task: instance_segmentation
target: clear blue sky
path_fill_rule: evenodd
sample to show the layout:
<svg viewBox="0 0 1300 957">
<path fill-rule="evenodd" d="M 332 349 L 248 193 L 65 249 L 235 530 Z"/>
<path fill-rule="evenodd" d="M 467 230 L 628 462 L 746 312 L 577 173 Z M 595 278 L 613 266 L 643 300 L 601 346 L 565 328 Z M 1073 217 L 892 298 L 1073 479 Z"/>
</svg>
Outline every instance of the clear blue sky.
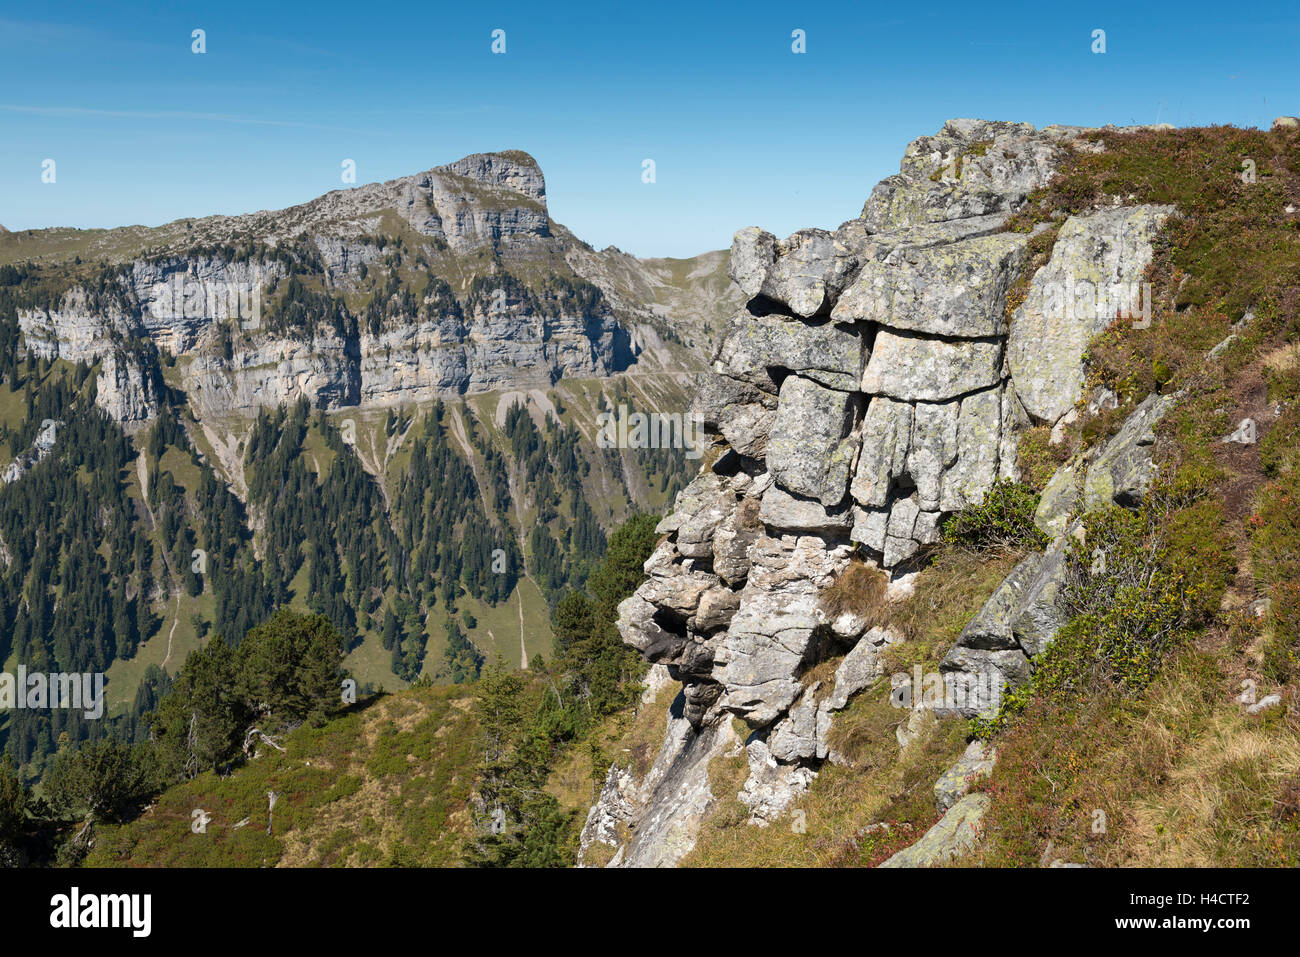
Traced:
<svg viewBox="0 0 1300 957">
<path fill-rule="evenodd" d="M 547 177 L 551 215 L 599 248 L 611 243 L 639 255 L 687 255 L 728 245 L 736 228 L 757 224 L 783 235 L 803 226 L 833 227 L 857 214 L 873 183 L 895 171 L 905 143 L 955 115 L 1092 125 L 1146 123 L 1267 125 L 1276 114 L 1300 114 L 1300 6 L 1295 3 L 946 3 L 543 3 L 127 3 L 7 5 L 0 13 L 0 222 L 11 229 L 57 225 L 110 226 L 288 206 L 340 186 L 340 162 L 355 159 L 359 183 L 425 170 L 476 151 L 521 147 L 537 157 Z M 506 54 L 491 54 L 491 31 L 506 30 Z M 206 54 L 191 53 L 191 31 L 206 30 Z M 57 183 L 40 183 L 45 158 L 57 161 Z M 1106 53 L 1091 53 L 1091 32 L 1106 30 Z M 791 53 L 793 29 L 805 30 L 807 53 Z M 640 179 L 646 157 L 656 162 L 655 184 Z"/>
</svg>

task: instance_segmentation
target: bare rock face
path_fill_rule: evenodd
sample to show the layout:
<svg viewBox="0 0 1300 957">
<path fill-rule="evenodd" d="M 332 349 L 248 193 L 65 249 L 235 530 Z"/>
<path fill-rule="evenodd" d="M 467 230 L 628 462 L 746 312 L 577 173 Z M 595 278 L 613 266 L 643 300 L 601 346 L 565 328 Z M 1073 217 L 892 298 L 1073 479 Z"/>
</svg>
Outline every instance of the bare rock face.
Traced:
<svg viewBox="0 0 1300 957">
<path fill-rule="evenodd" d="M 708 428 L 729 451 L 680 494 L 675 512 L 659 528 L 669 538 L 646 567 L 651 579 L 622 606 L 619 626 L 625 640 L 685 682 L 685 718 L 700 727 L 727 711 L 760 728 L 779 727 L 762 761 L 826 756 L 789 740 L 807 741 L 817 719 L 799 712 L 800 675 L 828 655 L 853 648 L 821 615 L 817 598 L 858 552 L 884 568 L 901 571 L 921 547 L 936 540 L 943 516 L 980 500 L 997 479 L 1014 473 L 1015 436 L 1028 422 L 1007 376 L 1005 297 L 1024 265 L 1026 236 L 997 231 L 1008 213 L 1049 176 L 1062 132 L 1038 133 L 1026 125 L 953 121 L 939 134 L 911 145 L 901 173 L 878 186 L 860 219 L 835 231 L 801 230 L 782 241 L 755 227 L 737 233 L 728 270 L 750 302 L 731 322 L 697 402 Z"/>
<path fill-rule="evenodd" d="M 961 758 L 939 778 L 935 786 L 936 807 L 942 813 L 946 812 L 970 791 L 972 784 L 991 775 L 996 759 L 996 752 L 984 742 L 977 740 L 970 743 Z"/>
<path fill-rule="evenodd" d="M 64 423 L 54 420 L 46 420 L 37 434 L 30 448 L 20 452 L 15 456 L 0 474 L 0 482 L 7 484 L 17 481 L 34 466 L 49 455 L 55 447 L 58 436 L 58 429 Z"/>
<path fill-rule="evenodd" d="M 767 232 L 752 227 L 736 233 L 729 273 L 748 297 L 762 296 L 785 305 L 797 316 L 807 318 L 829 311 L 842 290 L 846 280 L 856 269 L 859 261 L 853 250 L 824 229 L 803 229 L 780 241 Z"/>
<path fill-rule="evenodd" d="M 1002 341 L 998 338 L 983 340 L 947 340 L 916 334 L 882 329 L 875 337 L 872 355 L 862 382 L 863 392 L 909 402 L 945 402 L 999 384 L 1002 378 Z"/>
<path fill-rule="evenodd" d="M 866 359 L 865 344 L 855 324 L 826 321 L 806 324 L 778 314 L 755 314 L 745 311 L 733 318 L 727 335 L 721 342 L 712 368 L 715 372 L 755 387 L 763 393 L 775 396 L 781 385 L 775 376 L 793 372 L 829 388 L 849 392 L 857 391 Z"/>
<path fill-rule="evenodd" d="M 960 857 L 975 845 L 983 830 L 983 821 L 992 800 L 984 792 L 964 795 L 949 808 L 941 819 L 914 844 L 898 852 L 879 865 L 883 868 L 942 866 Z"/>
<path fill-rule="evenodd" d="M 717 722 L 699 729 L 682 717 L 680 693 L 671 707 L 662 745 L 652 766 L 639 786 L 628 773 L 612 767 L 598 801 L 590 810 L 580 838 L 580 862 L 595 844 L 603 844 L 616 850 L 607 866 L 640 867 L 673 866 L 693 848 L 701 819 L 716 796 L 712 793 L 708 773 L 710 761 L 739 744 L 729 722 Z M 630 831 L 625 840 L 622 833 Z"/>
<path fill-rule="evenodd" d="M 151 370 L 131 354 L 114 351 L 106 354 L 101 364 L 100 373 L 96 381 L 96 404 L 110 416 L 130 430 L 141 426 L 157 417 L 159 402 L 158 387 Z"/>
<path fill-rule="evenodd" d="M 1043 651 L 1066 621 L 1056 602 L 1065 575 L 1065 549 L 1070 536 L 1062 535 L 1045 554 L 1031 554 L 1018 563 L 961 633 L 940 667 L 945 686 L 944 700 L 933 707 L 935 714 L 990 718 L 996 715 L 1005 692 L 1029 678 L 1029 659 Z"/>
<path fill-rule="evenodd" d="M 1084 382 L 1083 355 L 1090 341 L 1120 316 L 1128 321 L 1142 322 L 1142 310 L 1150 307 L 1149 300 L 1142 304 L 1141 276 L 1153 257 L 1152 240 L 1174 208 L 1165 206 L 1118 207 L 1068 219 L 1061 228 L 1049 263 L 1034 275 L 1025 301 L 1015 312 L 1008 346 L 1008 359 L 1018 395 L 1026 410 L 1037 420 L 1053 424 L 1071 410 L 1080 397 Z"/>
<path fill-rule="evenodd" d="M 1140 505 L 1153 476 L 1153 457 L 1156 424 L 1176 402 L 1176 396 L 1151 395 L 1136 407 L 1115 435 L 1100 449 L 1091 463 L 1084 481 L 1083 496 L 1085 509 L 1091 509 L 1110 504 L 1133 508 Z"/>
<path fill-rule="evenodd" d="M 783 241 L 755 227 L 736 233 L 729 272 L 748 300 L 721 340 L 697 403 L 718 446 L 710 464 L 678 497 L 674 513 L 658 527 L 666 537 L 645 567 L 649 579 L 619 608 L 621 637 L 683 682 L 682 720 L 699 734 L 741 717 L 751 730 L 744 748 L 750 774 L 740 795 L 757 825 L 779 818 L 833 755 L 826 741 L 833 715 L 879 678 L 879 655 L 895 637 L 850 613 L 830 621 L 820 602 L 823 592 L 857 557 L 901 580 L 915 569 L 919 551 L 937 540 L 946 516 L 982 501 L 996 480 L 1017 477 L 1016 450 L 1021 431 L 1077 400 L 1063 374 L 1050 389 L 1036 360 L 1033 320 L 1007 322 L 1007 295 L 1025 269 L 1027 235 L 1002 231 L 1002 223 L 1054 172 L 1062 147 L 1078 130 L 957 119 L 909 146 L 899 173 L 876 186 L 860 217 L 833 232 L 802 229 Z M 1070 501 L 1064 494 L 1043 522 L 1057 534 L 1051 549 L 1023 560 L 969 625 L 940 667 L 948 690 L 943 701 L 915 712 L 908 736 L 939 714 L 993 714 L 1004 691 L 1029 679 L 1029 659 L 1047 646 L 1063 623 L 1055 601 L 1064 573 Z M 1097 261 L 1097 279 L 1140 277 L 1165 209 L 1122 209 L 1065 223 L 1065 250 L 1028 281 L 1034 289 L 1071 263 Z M 1141 495 L 1149 468 L 1149 427 L 1161 410 L 1142 409 L 1076 484 L 1080 494 L 1129 504 Z M 984 760 L 981 754 L 956 771 L 938 799 L 948 815 L 929 843 L 891 866 L 946 860 L 984 809 L 984 795 L 961 797 L 956 780 Z M 1038 334 L 1057 366 L 1082 361 L 1058 329 Z M 831 685 L 805 680 L 814 666 L 843 655 Z M 1105 237 L 1119 224 L 1131 239 L 1128 253 L 1112 249 Z"/>
<path fill-rule="evenodd" d="M 1034 189 L 1048 182 L 1055 170 L 1056 146 L 1069 132 L 1052 126 L 1040 132 L 1028 124 L 953 118 L 936 135 L 921 137 L 908 145 L 898 173 L 877 185 L 863 208 L 862 219 L 868 228 L 877 232 L 909 226 L 1013 211 Z"/>
<path fill-rule="evenodd" d="M 255 415 L 259 409 L 305 398 L 318 407 L 384 407 L 483 391 L 550 387 L 561 376 L 603 377 L 625 368 L 635 359 L 634 335 L 654 337 L 648 321 L 665 322 L 643 305 L 628 306 L 625 286 L 645 280 L 643 263 L 595 253 L 549 221 L 544 177 L 531 156 L 513 152 L 475 155 L 413 176 L 335 191 L 292 209 L 194 221 L 192 233 L 173 230 L 160 250 L 113 268 L 96 288 L 71 287 L 47 307 L 20 311 L 19 322 L 26 344 L 42 357 L 94 363 L 113 353 L 116 368 L 101 377 L 102 407 L 131 426 L 154 416 L 157 407 L 134 378 L 159 371 L 144 349 L 128 362 L 122 346 L 135 338 L 151 340 L 158 353 L 177 358 L 178 385 L 197 416 Z M 312 294 L 326 297 L 325 317 L 308 323 L 280 313 L 290 275 Z M 398 294 L 375 292 L 375 276 L 398 276 L 393 249 L 398 248 L 406 271 L 415 263 L 439 281 L 400 283 Z M 390 238 L 406 228 L 429 240 L 417 253 Z M 497 263 L 522 275 L 542 275 L 530 286 L 515 278 L 492 285 Z M 373 301 L 345 317 L 328 311 L 368 297 Z M 546 293 L 552 275 L 573 295 Z M 442 274 L 462 285 L 452 291 Z M 604 268 L 616 258 L 621 271 Z"/>
<path fill-rule="evenodd" d="M 998 233 L 957 241 L 932 252 L 928 247 L 902 245 L 878 260 L 867 261 L 851 287 L 841 296 L 832 314 L 834 319 L 875 322 L 892 329 L 956 338 L 979 338 L 1006 334 L 1005 314 L 993 307 L 1005 300 L 1007 283 L 1014 278 L 1025 254 L 1028 235 L 1016 233 Z"/>
<path fill-rule="evenodd" d="M 782 385 L 766 457 L 768 468 L 779 486 L 790 492 L 818 499 L 824 506 L 832 507 L 841 503 L 846 494 L 856 442 L 849 439 L 859 414 L 860 402 L 848 393 L 828 389 L 798 375 L 789 375 Z"/>
</svg>

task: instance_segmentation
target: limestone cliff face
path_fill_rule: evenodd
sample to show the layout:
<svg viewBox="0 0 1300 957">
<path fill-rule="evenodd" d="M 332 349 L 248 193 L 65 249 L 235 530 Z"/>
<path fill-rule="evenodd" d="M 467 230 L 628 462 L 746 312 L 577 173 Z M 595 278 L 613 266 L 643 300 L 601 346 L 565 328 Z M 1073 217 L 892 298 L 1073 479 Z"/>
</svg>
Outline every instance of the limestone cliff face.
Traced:
<svg viewBox="0 0 1300 957">
<path fill-rule="evenodd" d="M 748 300 L 719 345 L 696 401 L 717 444 L 710 464 L 681 494 L 658 530 L 665 536 L 644 568 L 648 578 L 620 608 L 619 629 L 625 641 L 684 685 L 659 761 L 689 769 L 728 744 L 716 730 L 736 716 L 758 729 L 745 744 L 751 774 L 740 796 L 759 823 L 776 817 L 829 759 L 825 734 L 834 713 L 879 676 L 879 652 L 896 637 L 848 615 L 829 621 L 818 596 L 859 555 L 904 585 L 922 546 L 934 542 L 947 515 L 982 500 L 997 479 L 1017 477 L 1017 439 L 1030 424 L 1057 425 L 1081 397 L 1084 348 L 1113 318 L 1090 308 L 1059 308 L 1055 284 L 1131 284 L 1140 280 L 1166 209 L 1118 207 L 1064 222 L 1049 264 L 1025 277 L 1029 236 L 1002 227 L 1033 189 L 1046 183 L 1079 130 L 957 119 L 909 146 L 899 173 L 876 185 L 860 217 L 834 230 L 804 229 L 783 240 L 757 229 L 740 230 L 731 249 L 730 273 Z M 1054 635 L 1049 580 L 1063 547 L 1058 536 L 1056 550 L 1018 569 L 1021 577 L 1003 593 L 998 629 L 973 630 L 943 665 L 960 681 L 991 680 L 999 692 L 1028 674 L 1028 658 Z M 621 814 L 632 835 L 617 859 L 626 864 L 666 863 L 652 836 L 672 813 L 673 791 L 647 783 L 622 788 Z M 818 662 L 846 654 L 828 698 L 801 680 Z M 1008 322 L 1007 292 L 1023 278 L 1029 293 Z M 642 819 L 660 822 L 648 832 L 637 827 Z M 1006 620 L 1020 621 L 1021 644 Z"/>
<path fill-rule="evenodd" d="M 709 333 L 687 319 L 682 301 L 660 309 L 662 283 L 652 268 L 615 250 L 597 253 L 549 220 L 543 174 L 530 155 L 513 152 L 474 155 L 414 176 L 334 192 L 292 209 L 171 224 L 149 232 L 145 244 L 129 230 L 118 231 L 137 248 L 99 285 L 74 284 L 51 306 L 19 313 L 26 343 L 41 356 L 105 363 L 100 372 L 100 405 L 130 427 L 157 414 L 157 371 L 129 343 L 150 339 L 160 353 L 176 358 L 176 383 L 198 417 L 251 416 L 260 408 L 305 398 L 325 408 L 396 405 L 469 392 L 547 387 L 563 376 L 604 377 L 642 360 L 660 368 L 678 367 L 689 354 L 684 338 L 675 351 L 665 343 L 686 328 L 694 338 Z M 290 277 L 356 321 L 337 318 L 304 326 L 281 307 Z M 726 299 L 733 309 L 740 295 L 729 290 Z M 717 258 L 703 271 L 721 273 Z"/>
</svg>

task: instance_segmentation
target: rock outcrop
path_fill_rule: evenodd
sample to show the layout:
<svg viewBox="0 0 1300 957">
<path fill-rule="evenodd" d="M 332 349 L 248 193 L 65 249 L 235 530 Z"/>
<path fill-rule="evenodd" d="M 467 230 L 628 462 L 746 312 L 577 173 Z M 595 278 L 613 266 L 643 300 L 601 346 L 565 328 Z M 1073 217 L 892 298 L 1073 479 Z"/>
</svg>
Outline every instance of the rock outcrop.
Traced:
<svg viewBox="0 0 1300 957">
<path fill-rule="evenodd" d="M 912 845 L 898 852 L 879 865 L 884 868 L 907 868 L 941 866 L 961 857 L 976 844 L 983 830 L 983 821 L 991 802 L 988 794 L 974 793 L 966 795 L 956 802 L 930 830 Z"/>
<path fill-rule="evenodd" d="M 129 427 L 148 422 L 157 417 L 159 405 L 159 387 L 153 368 L 143 363 L 136 354 L 115 350 L 104 354 L 96 382 L 96 404 L 115 420 Z"/>
<path fill-rule="evenodd" d="M 53 450 L 57 441 L 58 430 L 62 423 L 55 420 L 45 420 L 36 435 L 31 447 L 15 456 L 0 473 L 0 482 L 7 484 L 17 481 L 33 467 L 48 456 Z"/>
<path fill-rule="evenodd" d="M 1144 308 L 1149 319 L 1150 302 L 1142 299 L 1141 278 L 1153 255 L 1152 240 L 1173 209 L 1167 206 L 1116 207 L 1069 219 L 1061 228 L 1049 262 L 1034 275 L 1026 298 L 1013 317 L 1007 355 L 1018 396 L 1027 411 L 1034 419 L 1054 424 L 1073 409 L 1084 383 L 1083 355 L 1090 341 L 1119 317 L 1141 323 Z"/>
<path fill-rule="evenodd" d="M 751 772 L 739 796 L 759 825 L 777 817 L 833 754 L 826 743 L 833 712 L 877 678 L 876 655 L 893 638 L 861 619 L 829 620 L 820 596 L 856 558 L 899 578 L 909 573 L 948 515 L 982 500 L 997 480 L 1017 477 L 1017 438 L 1032 423 L 1056 425 L 1081 401 L 1083 348 L 1098 329 L 1095 313 L 1067 321 L 1026 304 L 1007 319 L 1007 292 L 1021 280 L 1042 294 L 1057 279 L 1121 283 L 1140 279 L 1166 208 L 1121 208 L 1066 220 L 1047 266 L 1024 278 L 1029 234 L 1003 230 L 1003 224 L 1034 189 L 1046 183 L 1076 130 L 956 119 L 909 146 L 899 174 L 877 185 L 859 218 L 834 230 L 801 230 L 783 241 L 755 227 L 737 232 L 728 268 L 749 302 L 731 321 L 696 400 L 717 449 L 657 530 L 664 536 L 645 568 L 649 579 L 619 607 L 623 640 L 682 681 L 681 716 L 697 736 L 740 717 L 753 729 L 744 746 Z M 941 667 L 958 700 L 933 711 L 970 716 L 992 714 L 1004 689 L 1028 680 L 1030 658 L 1047 646 L 1063 622 L 1055 600 L 1064 572 L 1068 522 L 1078 500 L 1099 495 L 1130 506 L 1149 479 L 1150 425 L 1165 408 L 1158 399 L 1139 410 L 1105 449 L 1067 481 L 1041 521 L 1053 530 L 1052 547 L 1021 562 L 962 634 Z M 968 843 L 988 800 L 983 794 L 960 797 L 952 781 L 938 799 L 947 816 L 914 853 L 897 855 L 890 866 L 942 861 Z M 807 685 L 803 677 L 822 661 L 840 655 L 854 679 Z M 642 806 L 663 810 L 673 799 L 641 788 Z M 1036 345 L 1051 362 L 1036 361 Z"/>
<path fill-rule="evenodd" d="M 937 809 L 944 814 L 949 810 L 970 791 L 972 785 L 990 775 L 996 761 L 996 753 L 984 742 L 977 740 L 971 742 L 960 759 L 939 778 L 934 787 Z"/>
<path fill-rule="evenodd" d="M 1154 476 L 1155 425 L 1177 400 L 1176 396 L 1151 395 L 1131 411 L 1116 434 L 1098 448 L 1061 466 L 1046 487 L 1034 519 L 1039 528 L 1052 539 L 1046 551 L 1029 555 L 1017 564 L 962 632 L 940 666 L 947 694 L 937 713 L 989 718 L 996 714 L 1006 691 L 1029 679 L 1030 660 L 1045 650 L 1067 620 L 1058 600 L 1066 578 L 1066 551 L 1083 529 L 1073 515 L 1108 505 L 1132 509 L 1140 507 Z"/>
</svg>

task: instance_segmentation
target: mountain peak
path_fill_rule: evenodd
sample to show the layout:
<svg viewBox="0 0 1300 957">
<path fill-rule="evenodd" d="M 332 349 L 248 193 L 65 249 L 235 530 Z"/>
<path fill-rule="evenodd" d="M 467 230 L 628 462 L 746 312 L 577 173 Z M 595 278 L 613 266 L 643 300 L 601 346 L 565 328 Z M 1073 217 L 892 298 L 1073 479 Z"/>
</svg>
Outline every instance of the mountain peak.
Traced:
<svg viewBox="0 0 1300 957">
<path fill-rule="evenodd" d="M 521 150 L 507 150 L 499 152 L 475 153 L 449 164 L 435 168 L 431 173 L 448 172 L 468 178 L 489 186 L 499 187 L 512 190 L 541 203 L 545 203 L 545 180 L 539 165 L 531 155 Z"/>
<path fill-rule="evenodd" d="M 535 158 L 522 150 L 474 153 L 453 162 L 410 175 L 336 189 L 294 207 L 233 216 L 212 216 L 193 222 L 193 229 L 177 238 L 184 247 L 199 242 L 223 242 L 245 234 L 273 242 L 305 232 L 331 236 L 352 236 L 378 228 L 383 212 L 392 211 L 418 233 L 446 240 L 455 251 L 463 251 L 489 243 L 549 235 L 545 180 Z"/>
</svg>

